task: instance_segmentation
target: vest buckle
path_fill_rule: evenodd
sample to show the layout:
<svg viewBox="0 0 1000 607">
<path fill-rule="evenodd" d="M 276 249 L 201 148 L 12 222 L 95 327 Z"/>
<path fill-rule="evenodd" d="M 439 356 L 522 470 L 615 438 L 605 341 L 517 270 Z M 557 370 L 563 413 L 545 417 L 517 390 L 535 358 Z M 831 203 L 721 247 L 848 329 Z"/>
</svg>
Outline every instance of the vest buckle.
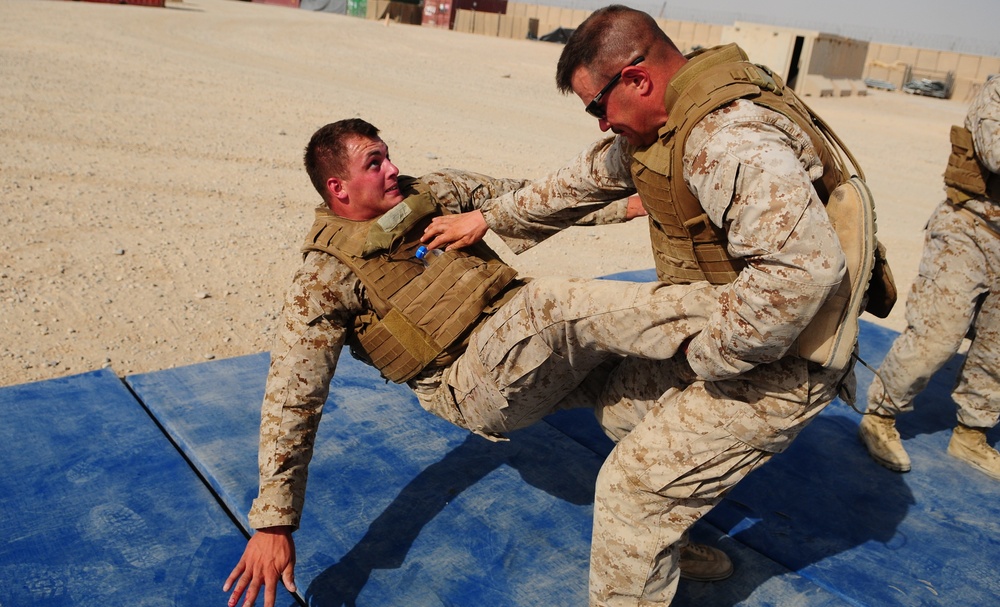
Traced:
<svg viewBox="0 0 1000 607">
<path fill-rule="evenodd" d="M 752 65 L 744 68 L 747 78 L 751 84 L 755 85 L 764 90 L 774 93 L 780 94 L 780 89 L 770 73 L 758 66 Z"/>
</svg>

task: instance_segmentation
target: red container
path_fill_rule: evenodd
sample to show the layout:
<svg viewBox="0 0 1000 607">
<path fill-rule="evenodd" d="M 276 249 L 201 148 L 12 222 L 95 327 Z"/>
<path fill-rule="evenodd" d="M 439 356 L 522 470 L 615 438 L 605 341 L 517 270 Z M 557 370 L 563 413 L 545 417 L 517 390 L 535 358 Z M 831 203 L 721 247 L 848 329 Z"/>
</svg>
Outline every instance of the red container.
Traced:
<svg viewBox="0 0 1000 607">
<path fill-rule="evenodd" d="M 508 0 L 425 0 L 422 18 L 422 25 L 452 29 L 458 10 L 469 10 L 489 13 L 506 14 Z"/>
<path fill-rule="evenodd" d="M 284 6 L 295 8 L 299 8 L 300 4 L 300 0 L 251 0 L 252 2 Z"/>
<path fill-rule="evenodd" d="M 165 7 L 165 0 L 85 0 L 83 1 L 115 4 L 121 4 L 145 6 L 161 7 Z"/>
</svg>

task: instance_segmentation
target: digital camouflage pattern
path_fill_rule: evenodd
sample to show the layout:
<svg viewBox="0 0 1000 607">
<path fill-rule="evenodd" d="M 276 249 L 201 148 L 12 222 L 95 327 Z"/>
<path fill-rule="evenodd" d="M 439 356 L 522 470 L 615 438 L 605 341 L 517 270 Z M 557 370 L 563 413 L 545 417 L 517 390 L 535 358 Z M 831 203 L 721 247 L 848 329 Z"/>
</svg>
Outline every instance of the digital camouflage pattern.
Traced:
<svg viewBox="0 0 1000 607">
<path fill-rule="evenodd" d="M 542 278 L 533 280 L 474 331 L 465 354 L 444 373 L 464 420 L 463 426 L 483 435 L 496 435 L 526 427 L 559 408 L 594 407 L 595 402 L 576 395 L 559 404 L 601 366 L 627 356 L 661 360 L 671 359 L 686 340 L 702 330 L 718 296 L 717 289 L 705 282 L 673 286 L 660 283 L 636 283 L 582 279 Z"/>
<path fill-rule="evenodd" d="M 530 283 L 478 328 L 469 339 L 477 345 L 445 369 L 429 369 L 409 383 L 424 408 L 458 425 L 494 438 L 509 427 L 495 422 L 522 424 L 549 411 L 595 367 L 628 354 L 669 358 L 683 341 L 701 329 L 717 295 L 706 285 L 667 289 L 650 283 L 627 286 L 609 281 L 540 279 Z M 304 500 L 308 467 L 331 380 L 354 318 L 371 311 L 361 282 L 338 258 L 320 251 L 308 252 L 287 293 L 276 338 L 262 408 L 259 454 L 260 489 L 249 514 L 251 527 L 299 526 Z M 516 180 L 498 180 L 471 173 L 448 171 L 424 176 L 422 180 L 449 211 L 469 211 L 487 199 L 524 183 Z M 502 394 L 502 398 L 479 402 L 479 396 L 463 397 L 463 408 L 475 422 L 469 425 L 444 379 L 470 377 L 467 369 L 490 368 L 470 381 L 485 390 L 493 379 L 491 396 Z M 567 211 L 564 218 L 576 215 L 580 222 L 600 222 L 624 219 L 625 200 Z M 504 409 L 504 413 L 495 416 L 493 409 Z"/>
<path fill-rule="evenodd" d="M 696 378 L 683 362 L 627 359 L 611 373 L 610 380 L 599 398 L 598 417 L 607 433 L 620 441 L 600 470 L 595 491 L 594 522 L 589 586 L 592 606 L 636 606 L 669 605 L 676 591 L 678 577 L 677 558 L 687 530 L 721 500 L 739 481 L 784 448 L 835 397 L 843 372 L 824 369 L 800 359 L 789 357 L 757 367 L 737 378 L 708 382 Z"/>
<path fill-rule="evenodd" d="M 914 398 L 927 386 L 930 379 L 958 350 L 972 326 L 974 333 L 953 397 L 958 407 L 958 421 L 968 427 L 991 428 L 1000 420 L 1000 376 L 1000 251 L 1000 202 L 977 196 L 966 202 L 962 211 L 946 201 L 936 208 L 925 229 L 924 247 L 917 277 L 913 283 L 906 304 L 907 327 L 894 342 L 869 390 L 869 410 L 891 414 L 912 411 Z M 964 124 L 973 137 L 976 156 L 985 168 L 995 174 L 1000 173 L 1000 77 L 988 81 L 970 107 Z"/>
<path fill-rule="evenodd" d="M 684 179 L 714 224 L 727 230 L 729 252 L 748 264 L 733 283 L 718 288 L 718 300 L 704 330 L 689 343 L 685 360 L 651 361 L 628 359 L 610 372 L 608 384 L 598 397 L 598 412 L 604 429 L 620 441 L 602 468 L 597 484 L 590 578 L 591 606 L 669 605 L 676 591 L 678 554 L 686 531 L 748 473 L 785 448 L 800 430 L 836 396 L 841 386 L 853 387 L 853 374 L 822 367 L 785 354 L 828 296 L 836 290 L 845 273 L 845 257 L 812 182 L 821 176 L 822 164 L 806 132 L 780 114 L 745 101 L 736 101 L 706 116 L 693 129 L 683 149 Z M 597 141 L 563 169 L 486 204 L 483 212 L 489 226 L 502 235 L 511 226 L 519 235 L 572 207 L 574 198 L 619 197 L 636 191 L 630 170 L 634 149 L 619 137 Z"/>
<path fill-rule="evenodd" d="M 684 149 L 685 179 L 714 224 L 727 228 L 730 254 L 746 259 L 749 267 L 724 291 L 708 331 L 695 338 L 687 355 L 693 369 L 704 379 L 717 380 L 735 376 L 758 365 L 782 358 L 825 300 L 838 287 L 846 269 L 843 253 L 820 200 L 811 184 L 823 169 L 809 137 L 787 117 L 742 100 L 708 115 L 693 131 Z M 560 216 L 573 207 L 574 196 L 586 200 L 626 196 L 636 191 L 630 172 L 632 148 L 618 137 L 597 141 L 564 168 L 525 187 L 488 202 L 482 211 L 489 227 L 502 236 L 524 236 L 546 225 L 548 216 Z"/>
</svg>

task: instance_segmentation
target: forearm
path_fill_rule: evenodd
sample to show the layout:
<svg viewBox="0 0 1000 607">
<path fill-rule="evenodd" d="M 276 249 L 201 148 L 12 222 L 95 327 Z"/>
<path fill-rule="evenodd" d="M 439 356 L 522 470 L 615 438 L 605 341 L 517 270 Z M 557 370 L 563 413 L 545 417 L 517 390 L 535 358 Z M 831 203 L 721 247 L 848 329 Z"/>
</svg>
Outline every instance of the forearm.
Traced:
<svg viewBox="0 0 1000 607">
<path fill-rule="evenodd" d="M 575 224 L 582 226 L 605 225 L 609 224 L 622 223 L 647 214 L 638 195 L 634 195 L 611 202 L 603 207 L 580 218 Z"/>
<path fill-rule="evenodd" d="M 610 203 L 627 197 L 635 192 L 629 172 L 628 155 L 623 143 L 616 138 L 605 138 L 590 146 L 563 168 L 522 188 L 489 201 L 483 205 L 482 210 L 487 226 L 500 236 L 538 242 L 565 228 L 576 224 L 589 215 L 599 212 Z M 520 251 L 528 248 L 528 244 L 520 246 Z"/>
<path fill-rule="evenodd" d="M 260 479 L 259 494 L 250 512 L 251 527 L 298 526 L 304 500 L 308 466 L 312 456 L 316 434 L 333 375 L 346 338 L 346 330 L 361 307 L 356 295 L 357 281 L 344 265 L 326 254 L 312 253 L 297 273 L 287 294 L 271 355 L 271 363 L 262 407 L 258 463 Z"/>
<path fill-rule="evenodd" d="M 688 349 L 688 361 L 697 375 L 705 380 L 721 380 L 744 373 L 759 365 L 776 361 L 785 356 L 801 332 L 809 323 L 827 298 L 840 285 L 837 275 L 832 273 L 825 278 L 809 277 L 799 280 L 780 279 L 772 273 L 745 269 L 735 281 L 722 293 L 717 310 L 708 321 L 706 329 L 692 340 Z"/>
<path fill-rule="evenodd" d="M 304 502 L 308 470 L 323 409 L 329 390 L 329 383 L 336 368 L 336 356 L 329 356 L 314 349 L 292 348 L 284 354 L 277 353 L 272 361 L 262 408 L 258 457 L 259 479 L 259 493 L 249 513 L 250 526 L 256 529 L 279 526 L 298 527 Z"/>
<path fill-rule="evenodd" d="M 530 180 L 523 179 L 497 178 L 478 173 L 453 169 L 444 169 L 420 176 L 420 181 L 427 185 L 438 202 L 452 213 L 463 213 L 481 208 L 485 202 L 527 185 Z"/>
</svg>

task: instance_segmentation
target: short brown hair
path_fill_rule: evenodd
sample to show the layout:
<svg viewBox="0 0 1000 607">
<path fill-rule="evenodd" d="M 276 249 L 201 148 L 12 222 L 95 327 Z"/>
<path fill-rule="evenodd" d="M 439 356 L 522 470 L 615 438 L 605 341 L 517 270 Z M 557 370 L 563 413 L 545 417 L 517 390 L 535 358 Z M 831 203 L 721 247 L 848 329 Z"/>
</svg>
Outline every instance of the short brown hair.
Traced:
<svg viewBox="0 0 1000 607">
<path fill-rule="evenodd" d="M 378 139 L 379 129 L 360 118 L 343 119 L 323 126 L 314 133 L 305 149 L 304 158 L 305 167 L 311 181 L 324 200 L 327 200 L 326 182 L 329 177 L 344 177 L 347 171 L 347 142 L 354 137 L 360 137 L 372 140 Z"/>
<path fill-rule="evenodd" d="M 659 60 L 664 48 L 677 52 L 675 46 L 649 14 L 621 5 L 611 5 L 597 10 L 585 19 L 569 38 L 561 54 L 557 65 L 556 82 L 558 90 L 565 94 L 573 92 L 572 77 L 581 66 L 595 75 L 603 75 L 609 80 L 638 56 Z"/>
</svg>

